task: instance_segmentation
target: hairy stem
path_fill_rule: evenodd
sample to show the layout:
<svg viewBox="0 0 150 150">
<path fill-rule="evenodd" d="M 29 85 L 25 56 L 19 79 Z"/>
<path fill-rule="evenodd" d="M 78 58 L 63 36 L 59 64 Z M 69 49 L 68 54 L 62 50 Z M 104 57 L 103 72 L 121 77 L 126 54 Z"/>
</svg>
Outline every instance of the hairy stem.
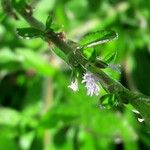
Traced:
<svg viewBox="0 0 150 150">
<path fill-rule="evenodd" d="M 150 126 L 150 97 L 148 97 L 142 94 L 137 93 L 130 91 L 122 85 L 117 81 L 116 81 L 109 76 L 100 69 L 96 67 L 91 65 L 88 69 L 95 74 L 100 78 L 100 82 L 104 88 L 107 92 L 116 94 L 116 95 L 121 103 L 125 103 L 123 104 L 129 103 L 135 107 L 141 114 L 143 118 L 144 118 L 146 123 Z M 68 56 L 72 60 L 68 63 L 71 65 L 75 66 L 73 62 L 77 62 L 81 64 L 79 65 L 86 67 L 84 66 L 88 63 L 87 61 L 82 54 L 79 49 L 73 50 L 75 49 L 69 46 L 66 42 L 58 37 L 56 33 L 50 30 L 46 35 L 45 33 L 46 39 L 47 39 L 52 42 Z M 30 14 L 24 10 L 20 11 L 18 11 L 20 14 L 31 26 L 41 30 L 44 32 L 45 28 L 44 24 L 40 22 Z"/>
</svg>

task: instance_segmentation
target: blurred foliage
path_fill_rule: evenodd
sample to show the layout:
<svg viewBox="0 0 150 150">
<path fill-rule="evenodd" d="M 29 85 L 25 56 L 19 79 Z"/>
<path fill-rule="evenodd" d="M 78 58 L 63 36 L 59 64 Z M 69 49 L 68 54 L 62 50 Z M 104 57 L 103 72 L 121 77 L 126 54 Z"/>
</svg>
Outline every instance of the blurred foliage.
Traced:
<svg viewBox="0 0 150 150">
<path fill-rule="evenodd" d="M 117 51 L 116 62 L 122 64 L 122 74 L 118 75 L 115 71 L 106 70 L 112 77 L 118 79 L 126 86 L 134 91 L 138 91 L 150 96 L 149 84 L 150 86 L 150 71 L 149 67 L 150 63 L 150 16 L 149 12 L 150 6 L 150 1 L 143 0 L 126 0 L 122 1 L 116 0 L 51 0 L 12 0 L 12 6 L 6 7 L 5 3 L 2 3 L 3 7 L 10 10 L 8 14 L 3 11 L 0 5 L 0 150 L 38 150 L 73 149 L 77 150 L 106 149 L 123 149 L 127 150 L 150 149 L 150 136 L 148 131 L 143 123 L 138 123 L 137 118 L 141 115 L 135 115 L 132 111 L 133 108 L 129 105 L 126 107 L 116 105 L 112 105 L 112 101 L 116 101 L 113 96 L 106 96 L 105 90 L 101 90 L 100 97 L 90 97 L 86 96 L 86 92 L 82 84 L 80 87 L 80 91 L 74 94 L 68 87 L 70 83 L 70 76 L 71 72 L 68 66 L 53 53 L 51 43 L 47 44 L 40 39 L 27 40 L 19 39 L 16 35 L 15 29 L 30 26 L 15 12 L 15 8 L 19 7 L 21 9 L 27 1 L 31 7 L 35 8 L 34 12 L 34 16 L 44 23 L 47 17 L 50 13 L 54 14 L 55 22 L 62 28 L 61 30 L 65 32 L 67 37 L 72 39 L 77 42 L 85 35 L 92 31 L 107 29 L 116 30 L 119 34 L 119 39 L 110 43 L 94 47 L 97 55 L 103 59 L 107 58 L 110 54 L 114 55 L 113 51 Z M 51 18 L 49 18 L 49 23 L 47 19 L 47 28 L 51 22 Z"/>
</svg>

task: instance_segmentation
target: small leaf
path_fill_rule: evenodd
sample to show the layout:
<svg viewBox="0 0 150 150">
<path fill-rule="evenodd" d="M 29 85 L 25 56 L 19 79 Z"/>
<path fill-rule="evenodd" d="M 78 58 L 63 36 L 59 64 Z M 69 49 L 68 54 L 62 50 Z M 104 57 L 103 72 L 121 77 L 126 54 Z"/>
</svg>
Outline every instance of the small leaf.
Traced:
<svg viewBox="0 0 150 150">
<path fill-rule="evenodd" d="M 117 51 L 115 51 L 115 52 L 107 55 L 104 59 L 105 62 L 108 63 L 114 63 L 114 62 L 116 59 L 117 55 Z"/>
<path fill-rule="evenodd" d="M 30 27 L 28 28 L 18 28 L 17 30 L 17 34 L 21 37 L 26 39 L 30 39 L 35 38 L 43 37 L 43 32 L 42 31 L 35 28 Z"/>
<path fill-rule="evenodd" d="M 84 56 L 89 59 L 93 59 L 91 58 L 94 52 L 95 52 L 93 47 L 89 47 L 91 48 L 87 48 L 84 50 L 83 51 Z M 94 57 L 93 55 L 94 59 L 96 58 Z"/>
<path fill-rule="evenodd" d="M 46 20 L 46 30 L 50 28 L 53 20 L 52 14 L 49 14 Z"/>
<path fill-rule="evenodd" d="M 100 105 L 105 108 L 109 108 L 108 109 L 112 107 L 113 107 L 113 106 L 118 104 L 116 98 L 114 94 L 106 94 L 100 97 Z"/>
<path fill-rule="evenodd" d="M 82 48 L 86 48 L 93 47 L 97 45 L 99 45 L 105 43 L 106 43 L 117 38 L 118 36 L 116 32 L 109 30 L 102 30 L 94 32 L 88 34 L 83 37 L 83 39 L 81 39 L 80 44 Z"/>
<path fill-rule="evenodd" d="M 96 59 L 97 55 L 96 49 L 94 48 L 90 48 L 93 49 L 92 53 L 90 54 L 91 56 L 90 55 L 90 60 L 94 60 L 93 61 Z M 85 49 L 85 51 L 86 51 L 86 50 Z"/>
</svg>

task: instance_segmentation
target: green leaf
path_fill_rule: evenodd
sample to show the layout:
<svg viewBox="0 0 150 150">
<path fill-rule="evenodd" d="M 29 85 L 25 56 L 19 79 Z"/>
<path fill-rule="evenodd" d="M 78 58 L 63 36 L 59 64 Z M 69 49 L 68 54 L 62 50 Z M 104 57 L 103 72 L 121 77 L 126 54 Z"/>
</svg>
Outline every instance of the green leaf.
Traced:
<svg viewBox="0 0 150 150">
<path fill-rule="evenodd" d="M 91 57 L 93 58 L 94 57 L 95 60 L 96 56 L 95 58 L 94 56 L 92 57 L 93 54 L 94 52 L 95 54 L 94 49 L 95 48 L 91 47 L 90 48 L 86 48 L 84 51 L 83 49 L 83 53 L 86 58 L 91 59 Z"/>
<path fill-rule="evenodd" d="M 13 127 L 18 125 L 20 123 L 21 115 L 18 111 L 8 108 L 2 108 L 1 106 L 0 111 L 0 125 L 4 125 L 11 126 Z"/>
<path fill-rule="evenodd" d="M 35 136 L 35 132 L 34 131 L 30 131 L 30 132 L 25 133 L 21 136 L 20 141 L 20 145 L 22 149 L 30 149 L 32 143 Z"/>
<path fill-rule="evenodd" d="M 0 149 L 3 150 L 19 150 L 20 149 L 15 139 L 12 138 L 7 136 L 0 136 Z M 13 121 L 12 119 L 11 121 Z"/>
<path fill-rule="evenodd" d="M 109 64 L 110 63 L 114 63 L 114 62 L 116 59 L 117 55 L 117 51 L 115 51 L 115 52 L 107 55 L 104 59 L 105 62 Z"/>
<path fill-rule="evenodd" d="M 44 115 L 40 123 L 40 125 L 46 128 L 49 127 L 47 128 L 52 128 L 56 127 L 59 123 L 60 122 L 64 123 L 62 124 L 66 124 L 68 125 L 74 123 L 74 121 L 78 119 L 80 111 L 79 113 L 76 109 L 77 108 L 70 107 L 66 107 L 69 105 L 63 104 L 59 105 L 61 106 L 55 106 L 50 109 L 48 113 L 47 111 L 47 114 Z M 65 108 L 65 112 L 64 110 Z"/>
<path fill-rule="evenodd" d="M 106 94 L 100 97 L 100 105 L 105 108 L 110 108 L 116 104 L 117 104 L 117 102 L 114 94 Z"/>
<path fill-rule="evenodd" d="M 54 47 L 53 49 L 54 53 L 66 62 L 68 61 L 68 59 L 64 52 L 59 49 L 60 48 Z"/>
<path fill-rule="evenodd" d="M 42 31 L 35 28 L 30 27 L 28 28 L 17 28 L 17 34 L 22 38 L 29 39 L 43 37 L 43 33 L 44 34 Z"/>
<path fill-rule="evenodd" d="M 13 53 L 10 49 L 6 47 L 6 48 L 1 49 L 0 54 L 0 64 L 3 64 L 11 62 L 11 63 L 19 60 L 15 54 L 16 53 Z"/>
<path fill-rule="evenodd" d="M 52 14 L 49 14 L 46 20 L 46 30 L 50 28 L 53 20 Z"/>
<path fill-rule="evenodd" d="M 107 30 L 102 30 L 94 32 L 93 32 L 86 35 L 81 39 L 80 44 L 82 48 L 87 48 L 94 47 L 94 46 L 109 42 L 110 41 L 116 39 L 118 36 L 116 32 L 115 31 Z"/>
<path fill-rule="evenodd" d="M 132 107 L 133 105 L 135 109 L 139 111 L 146 124 L 147 124 L 148 130 L 150 129 L 150 97 L 148 96 L 146 96 L 142 94 L 138 93 L 134 93 L 133 95 L 134 96 L 129 99 L 131 104 L 132 104 Z M 134 98 L 136 95 L 136 99 Z"/>
</svg>

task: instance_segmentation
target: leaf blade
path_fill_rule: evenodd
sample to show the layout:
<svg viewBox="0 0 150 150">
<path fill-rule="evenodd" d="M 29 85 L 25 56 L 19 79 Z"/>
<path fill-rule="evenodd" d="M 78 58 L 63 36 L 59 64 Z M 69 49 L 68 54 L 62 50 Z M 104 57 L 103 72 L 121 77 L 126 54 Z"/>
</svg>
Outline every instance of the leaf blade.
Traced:
<svg viewBox="0 0 150 150">
<path fill-rule="evenodd" d="M 117 51 L 116 51 L 112 53 L 107 55 L 104 59 L 105 62 L 109 64 L 110 63 L 114 63 L 116 59 L 117 55 Z"/>
<path fill-rule="evenodd" d="M 17 33 L 17 35 L 18 35 L 22 38 L 29 39 L 42 37 L 43 36 L 43 32 L 40 30 L 35 28 L 29 27 L 27 28 L 18 28 L 16 29 Z"/>
<path fill-rule="evenodd" d="M 82 48 L 88 48 L 93 47 L 97 45 L 103 44 L 116 39 L 118 38 L 118 34 L 114 31 L 110 30 L 98 30 L 100 31 L 92 32 L 84 36 L 82 40 L 81 38 L 80 44 Z"/>
<path fill-rule="evenodd" d="M 45 23 L 46 27 L 46 30 L 50 29 L 50 28 L 52 24 L 53 19 L 52 14 L 49 14 L 46 20 L 46 25 Z"/>
</svg>

